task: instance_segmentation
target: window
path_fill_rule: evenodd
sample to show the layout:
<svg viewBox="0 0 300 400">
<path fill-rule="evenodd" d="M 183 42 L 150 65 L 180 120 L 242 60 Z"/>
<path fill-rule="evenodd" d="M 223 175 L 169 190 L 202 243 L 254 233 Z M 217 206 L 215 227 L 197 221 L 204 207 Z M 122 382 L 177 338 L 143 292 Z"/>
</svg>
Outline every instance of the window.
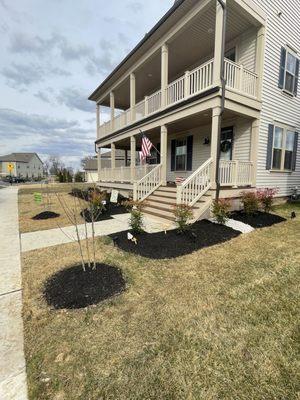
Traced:
<svg viewBox="0 0 300 400">
<path fill-rule="evenodd" d="M 187 160 L 187 143 L 186 139 L 179 139 L 181 140 L 176 140 L 175 162 L 175 170 L 178 171 L 183 171 L 187 169 L 187 164 L 186 166 Z"/>
<path fill-rule="evenodd" d="M 287 55 L 286 67 L 285 78 L 285 84 L 284 89 L 293 94 L 295 82 L 296 76 L 296 62 L 297 60 L 295 56 L 288 52 Z"/>
<path fill-rule="evenodd" d="M 290 94 L 296 96 L 297 94 L 298 81 L 299 69 L 299 60 L 294 52 L 288 48 L 282 47 L 281 52 L 280 72 L 279 81 L 279 87 Z"/>
<path fill-rule="evenodd" d="M 274 129 L 273 142 L 272 165 L 272 169 L 277 170 L 292 170 L 295 147 L 295 132 L 289 129 L 277 126 L 275 126 Z"/>
<path fill-rule="evenodd" d="M 284 163 L 284 169 L 289 170 L 293 169 L 292 168 L 293 152 L 294 149 L 295 133 L 291 131 L 287 131 L 286 136 L 285 154 Z"/>
</svg>

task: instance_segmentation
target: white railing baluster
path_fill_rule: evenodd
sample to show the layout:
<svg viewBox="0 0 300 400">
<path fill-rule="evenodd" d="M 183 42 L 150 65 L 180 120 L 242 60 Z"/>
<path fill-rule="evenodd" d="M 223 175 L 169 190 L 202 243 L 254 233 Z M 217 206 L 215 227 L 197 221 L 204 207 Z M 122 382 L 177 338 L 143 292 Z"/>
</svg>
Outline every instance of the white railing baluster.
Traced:
<svg viewBox="0 0 300 400">
<path fill-rule="evenodd" d="M 231 186 L 235 187 L 244 186 L 248 186 L 252 184 L 253 163 L 250 161 L 245 161 L 235 160 L 231 161 L 221 160 L 220 163 L 219 177 L 221 186 Z"/>
<path fill-rule="evenodd" d="M 133 192 L 133 196 L 135 201 L 141 201 L 145 199 L 159 187 L 162 183 L 161 179 L 161 175 L 162 165 L 160 164 L 155 166 L 152 170 L 141 179 L 135 182 L 134 181 Z"/>
<path fill-rule="evenodd" d="M 192 206 L 199 200 L 201 196 L 207 192 L 211 186 L 211 167 L 213 162 L 211 157 L 203 164 L 191 175 L 180 185 L 177 188 L 177 204 L 183 203 Z"/>
</svg>

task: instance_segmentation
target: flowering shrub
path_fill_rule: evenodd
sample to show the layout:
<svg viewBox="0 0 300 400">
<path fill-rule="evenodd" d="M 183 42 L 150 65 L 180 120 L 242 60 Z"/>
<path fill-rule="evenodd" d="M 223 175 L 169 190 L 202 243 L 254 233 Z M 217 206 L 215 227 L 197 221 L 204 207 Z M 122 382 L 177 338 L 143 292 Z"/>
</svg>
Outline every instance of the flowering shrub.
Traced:
<svg viewBox="0 0 300 400">
<path fill-rule="evenodd" d="M 218 201 L 216 200 L 213 201 L 212 210 L 213 215 L 216 220 L 219 224 L 225 224 L 229 217 L 229 215 L 230 203 L 228 199 L 219 199 Z"/>
<path fill-rule="evenodd" d="M 258 212 L 259 206 L 259 200 L 258 196 L 256 192 L 242 192 L 241 195 L 242 195 L 241 199 L 243 206 L 244 212 L 248 215 L 253 215 Z"/>
<path fill-rule="evenodd" d="M 264 212 L 268 213 L 273 209 L 274 197 L 278 192 L 278 189 L 274 188 L 266 188 L 257 191 L 257 194 L 263 210 L 264 210 Z"/>
<path fill-rule="evenodd" d="M 179 232 L 183 232 L 187 230 L 188 226 L 188 223 L 193 217 L 192 207 L 186 204 L 178 204 L 174 206 L 174 208 L 173 212 L 175 216 L 175 221 L 177 225 L 178 229 Z"/>
</svg>

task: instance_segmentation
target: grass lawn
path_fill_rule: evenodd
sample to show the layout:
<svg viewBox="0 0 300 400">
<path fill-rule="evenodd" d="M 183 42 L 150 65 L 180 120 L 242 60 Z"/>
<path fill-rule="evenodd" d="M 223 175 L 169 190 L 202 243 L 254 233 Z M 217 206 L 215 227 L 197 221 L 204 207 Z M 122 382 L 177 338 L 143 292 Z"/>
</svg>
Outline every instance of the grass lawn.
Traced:
<svg viewBox="0 0 300 400">
<path fill-rule="evenodd" d="M 56 195 L 56 192 L 69 206 L 74 206 L 74 197 L 68 194 L 74 187 L 81 188 L 92 186 L 89 184 L 83 184 L 77 183 L 75 184 L 65 184 L 49 185 L 48 187 L 45 185 L 36 185 L 36 187 L 25 188 L 19 189 L 19 218 L 20 232 L 22 233 L 49 229 L 67 226 L 71 224 L 70 223 Z M 47 210 L 60 214 L 60 216 L 56 218 L 44 220 L 33 220 L 32 217 Z M 42 198 L 43 200 L 41 204 L 36 204 L 34 200 L 34 193 L 36 192 L 42 193 Z M 48 200 L 47 192 L 49 192 L 50 208 L 45 207 L 45 202 L 47 205 L 47 198 Z M 79 223 L 84 222 L 80 215 L 79 209 L 77 215 Z"/>
<path fill-rule="evenodd" d="M 255 400 L 299 399 L 300 390 L 299 317 L 300 206 L 279 206 L 276 211 L 287 218 L 292 210 L 297 210 L 298 218 L 235 238 L 229 242 L 201 250 L 189 255 L 170 260 L 152 260 L 125 253 L 114 248 L 106 237 L 97 242 L 97 260 L 121 268 L 127 281 L 127 290 L 120 296 L 88 309 L 55 311 L 50 309 L 42 297 L 43 283 L 46 278 L 61 269 L 80 261 L 75 243 L 24 253 L 23 260 L 25 346 L 30 399 L 72 400 L 79 399 L 93 400 L 108 399 L 134 400 L 138 399 Z"/>
</svg>

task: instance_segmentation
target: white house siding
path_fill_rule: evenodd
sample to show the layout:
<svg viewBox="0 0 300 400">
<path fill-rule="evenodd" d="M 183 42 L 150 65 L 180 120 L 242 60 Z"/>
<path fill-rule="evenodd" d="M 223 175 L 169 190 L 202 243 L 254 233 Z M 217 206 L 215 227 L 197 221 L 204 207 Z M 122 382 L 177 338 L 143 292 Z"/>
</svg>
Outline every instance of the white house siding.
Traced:
<svg viewBox="0 0 300 400">
<path fill-rule="evenodd" d="M 300 25 L 299 21 L 300 9 L 300 0 L 253 0 L 267 13 L 266 44 L 264 66 L 263 89 L 262 98 L 263 102 L 261 116 L 261 121 L 258 157 L 257 187 L 279 187 L 279 195 L 289 195 L 293 187 L 297 185 L 300 186 L 300 139 L 298 145 L 296 171 L 291 173 L 279 172 L 270 172 L 266 170 L 267 143 L 268 135 L 268 124 L 272 124 L 276 121 L 295 127 L 298 132 L 300 132 L 300 89 L 298 85 L 298 97 L 292 97 L 283 93 L 278 87 L 279 70 L 280 64 L 281 46 L 289 45 L 295 49 L 300 56 Z M 283 12 L 279 18 L 278 14 L 279 12 Z"/>
<path fill-rule="evenodd" d="M 255 73 L 256 63 L 256 54 L 257 32 L 257 28 L 251 28 L 243 34 L 237 43 L 237 63 L 242 65 L 247 69 Z"/>
<path fill-rule="evenodd" d="M 167 181 L 175 181 L 176 177 L 181 177 L 186 178 L 202 165 L 206 160 L 210 158 L 211 150 L 211 146 L 204 144 L 205 137 L 211 139 L 211 125 L 200 126 L 191 130 L 175 134 L 169 133 L 168 136 L 168 145 L 167 168 Z M 223 123 L 223 127 L 234 126 L 233 159 L 243 161 L 250 161 L 251 129 L 251 121 L 240 118 L 241 119 L 229 120 Z M 171 139 L 186 137 L 192 135 L 193 135 L 193 146 L 192 167 L 192 171 L 180 171 L 176 172 L 171 170 Z"/>
</svg>

